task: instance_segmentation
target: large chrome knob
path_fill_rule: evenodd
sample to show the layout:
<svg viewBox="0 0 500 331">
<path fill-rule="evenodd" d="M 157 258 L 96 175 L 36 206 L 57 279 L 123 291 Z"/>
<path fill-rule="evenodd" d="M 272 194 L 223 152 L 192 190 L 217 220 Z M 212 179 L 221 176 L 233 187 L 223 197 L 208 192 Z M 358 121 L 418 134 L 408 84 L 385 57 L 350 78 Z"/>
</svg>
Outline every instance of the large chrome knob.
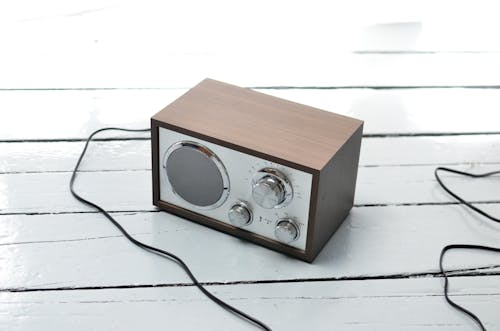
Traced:
<svg viewBox="0 0 500 331">
<path fill-rule="evenodd" d="M 299 235 L 299 231 L 297 226 L 292 220 L 288 218 L 284 218 L 279 220 L 276 225 L 275 230 L 275 235 L 278 240 L 283 243 L 287 244 L 294 241 L 298 239 Z"/>
<path fill-rule="evenodd" d="M 277 179 L 270 176 L 266 176 L 257 181 L 253 186 L 252 191 L 252 195 L 254 199 L 257 204 L 264 208 L 270 209 L 276 207 L 284 201 L 285 191 L 283 186 Z"/>
<path fill-rule="evenodd" d="M 228 216 L 230 223 L 238 227 L 242 227 L 248 225 L 252 222 L 252 214 L 250 208 L 243 202 L 238 202 L 231 207 L 228 213 Z"/>
<path fill-rule="evenodd" d="M 275 169 L 269 168 L 265 168 L 257 172 L 253 179 L 252 186 L 252 196 L 255 202 L 260 206 L 267 209 L 277 208 L 282 207 L 289 203 L 293 194 L 291 186 L 285 175 Z"/>
</svg>

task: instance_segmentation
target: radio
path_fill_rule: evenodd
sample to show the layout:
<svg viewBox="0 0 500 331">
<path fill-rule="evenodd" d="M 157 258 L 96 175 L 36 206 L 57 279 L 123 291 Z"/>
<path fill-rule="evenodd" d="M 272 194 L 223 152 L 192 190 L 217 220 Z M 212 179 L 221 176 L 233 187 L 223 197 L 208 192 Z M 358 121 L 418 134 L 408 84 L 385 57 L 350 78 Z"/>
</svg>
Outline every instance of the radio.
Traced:
<svg viewBox="0 0 500 331">
<path fill-rule="evenodd" d="M 311 262 L 346 217 L 353 205 L 363 125 L 361 121 L 213 80 L 207 78 L 151 118 L 153 204 L 166 211 L 306 261 Z"/>
</svg>

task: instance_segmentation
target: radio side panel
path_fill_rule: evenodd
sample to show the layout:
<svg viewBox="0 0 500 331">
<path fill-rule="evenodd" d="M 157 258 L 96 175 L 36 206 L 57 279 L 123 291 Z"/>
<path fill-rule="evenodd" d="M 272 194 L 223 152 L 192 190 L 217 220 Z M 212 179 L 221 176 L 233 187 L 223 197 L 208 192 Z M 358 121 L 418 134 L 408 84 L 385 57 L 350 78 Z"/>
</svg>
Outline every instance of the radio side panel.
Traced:
<svg viewBox="0 0 500 331">
<path fill-rule="evenodd" d="M 321 171 L 319 177 L 318 195 L 316 201 L 316 209 L 315 211 L 313 237 L 309 258 L 311 261 L 316 256 L 345 219 L 353 206 L 358 167 L 363 126 L 361 124 L 358 129 L 337 153 L 332 158 Z"/>
</svg>

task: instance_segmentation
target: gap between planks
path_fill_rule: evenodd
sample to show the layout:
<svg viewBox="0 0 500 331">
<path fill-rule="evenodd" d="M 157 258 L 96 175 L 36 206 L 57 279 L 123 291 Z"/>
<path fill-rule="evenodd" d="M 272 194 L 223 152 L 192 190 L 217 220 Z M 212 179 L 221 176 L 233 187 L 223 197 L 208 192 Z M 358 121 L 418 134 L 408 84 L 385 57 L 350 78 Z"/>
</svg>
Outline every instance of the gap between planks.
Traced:
<svg viewBox="0 0 500 331">
<path fill-rule="evenodd" d="M 422 273 L 404 273 L 384 275 L 360 276 L 334 277 L 312 278 L 276 279 L 217 282 L 199 282 L 204 286 L 223 286 L 268 284 L 291 283 L 308 283 L 340 281 L 355 281 L 378 280 L 404 279 L 427 278 L 443 278 L 443 274 L 439 272 L 426 272 Z M 0 292 L 8 292 L 12 293 L 27 292 L 69 291 L 80 290 L 100 290 L 123 289 L 152 288 L 179 287 L 192 287 L 196 285 L 192 283 L 179 282 L 181 283 L 140 284 L 130 285 L 89 286 L 42 287 L 32 288 L 25 288 L 21 287 L 13 288 L 0 288 Z M 495 276 L 500 276 L 500 270 L 496 270 L 500 265 L 490 265 L 481 267 L 454 269 L 446 270 L 448 278 L 472 277 Z"/>
<path fill-rule="evenodd" d="M 354 204 L 352 208 L 362 208 L 385 207 L 398 207 L 421 206 L 436 206 L 457 205 L 461 205 L 461 202 L 451 201 L 444 201 L 442 202 L 426 202 L 404 203 L 392 203 Z M 6 216 L 25 215 L 29 216 L 40 215 L 53 215 L 76 214 L 99 214 L 100 212 L 91 210 L 71 211 L 42 212 L 2 212 L 0 209 L 0 216 Z M 114 210 L 105 210 L 109 213 L 129 214 L 162 212 L 162 210 L 153 209 L 149 209 Z M 475 205 L 477 204 L 481 205 L 500 204 L 500 201 L 494 200 L 486 200 L 484 201 L 475 201 L 471 204 Z"/>
<path fill-rule="evenodd" d="M 317 86 L 294 86 L 282 85 L 280 86 L 248 86 L 243 88 L 262 90 L 330 90 L 353 89 L 391 90 L 395 90 L 400 89 L 404 90 L 411 89 L 473 89 L 500 89 L 500 85 L 414 85 L 400 85 L 402 86 L 394 85 L 395 86 L 387 85 L 361 85 Z M 86 87 L 74 88 L 55 87 L 51 88 L 0 88 L 0 92 L 3 91 L 117 91 L 121 90 L 125 91 L 132 90 L 183 90 L 192 88 L 190 87 L 118 87 L 114 88 L 110 87 Z"/>
<path fill-rule="evenodd" d="M 435 137 L 458 136 L 463 136 L 500 135 L 500 131 L 485 131 L 481 132 L 430 132 L 408 133 L 398 133 L 376 134 L 363 134 L 363 138 L 393 138 L 416 137 Z M 55 138 L 53 139 L 8 139 L 0 140 L 0 143 L 47 143 L 70 142 L 83 142 L 87 140 L 87 138 Z M 111 137 L 107 138 L 95 138 L 91 141 L 103 142 L 122 141 L 145 141 L 150 140 L 150 137 Z"/>
<path fill-rule="evenodd" d="M 475 163 L 473 162 L 451 162 L 429 163 L 422 163 L 414 164 L 410 163 L 392 164 L 360 164 L 357 168 L 365 168 L 398 167 L 414 167 L 443 166 L 465 166 L 470 165 Z M 113 172 L 136 172 L 151 171 L 151 168 L 147 168 L 124 169 L 86 169 L 78 170 L 78 173 L 90 173 Z M 33 170 L 17 171 L 0 171 L 0 175 L 19 174 L 28 174 L 61 173 L 72 173 L 72 170 Z M 485 166 L 492 166 L 499 165 L 500 167 L 500 162 L 481 162 L 480 165 Z"/>
</svg>

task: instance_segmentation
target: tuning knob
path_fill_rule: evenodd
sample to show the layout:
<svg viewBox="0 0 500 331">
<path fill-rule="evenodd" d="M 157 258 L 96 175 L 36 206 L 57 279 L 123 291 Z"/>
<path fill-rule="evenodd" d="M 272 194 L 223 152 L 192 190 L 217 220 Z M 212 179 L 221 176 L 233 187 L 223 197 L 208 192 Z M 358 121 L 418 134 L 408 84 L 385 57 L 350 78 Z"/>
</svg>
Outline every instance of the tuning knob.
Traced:
<svg viewBox="0 0 500 331">
<path fill-rule="evenodd" d="M 278 240 L 283 243 L 287 244 L 294 241 L 298 239 L 299 235 L 299 231 L 297 226 L 292 220 L 288 218 L 284 218 L 279 220 L 276 225 L 275 230 L 275 235 Z"/>
<path fill-rule="evenodd" d="M 252 222 L 252 214 L 250 208 L 243 202 L 238 202 L 232 206 L 229 211 L 228 214 L 229 221 L 234 225 L 238 227 L 242 227 L 248 225 Z"/>
<path fill-rule="evenodd" d="M 258 171 L 254 177 L 252 183 L 252 196 L 256 203 L 260 206 L 267 209 L 282 207 L 286 205 L 290 202 L 293 195 L 292 187 L 284 174 L 275 169 L 269 168 L 265 168 Z"/>
</svg>

